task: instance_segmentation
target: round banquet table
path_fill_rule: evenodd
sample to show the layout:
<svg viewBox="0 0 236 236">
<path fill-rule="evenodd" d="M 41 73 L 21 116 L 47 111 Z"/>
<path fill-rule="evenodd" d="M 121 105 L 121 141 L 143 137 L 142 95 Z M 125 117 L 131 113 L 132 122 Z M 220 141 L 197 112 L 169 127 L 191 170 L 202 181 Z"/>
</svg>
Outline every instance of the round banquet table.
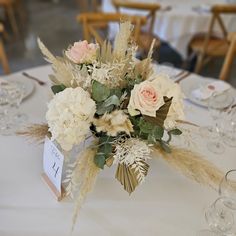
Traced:
<svg viewBox="0 0 236 236">
<path fill-rule="evenodd" d="M 197 184 L 171 168 L 161 159 L 151 159 L 151 167 L 145 182 L 130 196 L 124 191 L 122 187 L 114 177 L 114 168 L 107 168 L 100 173 L 94 191 L 90 194 L 82 208 L 73 235 L 90 236 L 141 236 L 145 235 L 152 236 L 194 236 L 198 230 L 206 227 L 204 219 L 204 209 L 217 198 L 217 192 L 207 187 Z M 43 145 L 37 145 L 22 137 L 16 136 L 0 136 L 0 236 L 64 236 L 69 235 L 73 209 L 73 203 L 69 200 L 57 202 L 41 178 L 42 166 Z M 47 86 L 40 86 L 36 83 L 34 93 L 21 104 L 21 111 L 26 113 L 29 117 L 29 123 L 40 123 L 45 121 L 46 104 L 52 96 L 49 87 L 48 75 L 52 72 L 48 65 L 27 70 L 26 72 L 47 82 Z M 206 150 L 206 139 L 200 138 L 195 141 L 200 152 L 204 154 L 206 158 L 225 171 L 229 169 L 236 168 L 235 149 L 229 147 L 223 155 L 214 155 Z M 205 126 L 211 122 L 207 110 L 186 101 L 186 119 Z M 20 80 L 22 76 L 20 72 L 9 76 Z M 188 79 L 182 80 L 182 84 L 195 75 L 191 75 Z M 204 79 L 199 76 L 199 80 Z"/>
<path fill-rule="evenodd" d="M 208 5 L 219 4 L 225 4 L 226 0 L 200 0 L 202 1 L 190 0 L 187 1 L 183 0 L 139 0 L 145 2 L 155 2 L 161 5 L 163 10 L 159 10 L 156 14 L 156 18 L 154 23 L 154 27 L 153 32 L 158 36 L 164 41 L 169 43 L 169 45 L 181 55 L 183 59 L 186 59 L 188 50 L 188 45 L 191 40 L 193 36 L 199 33 L 207 33 L 211 17 L 211 13 L 206 11 Z M 226 28 L 230 31 L 236 31 L 236 16 L 230 15 L 225 15 L 223 18 Z M 104 12 L 115 12 L 115 9 L 113 5 L 111 0 L 102 0 L 102 8 Z M 140 11 L 134 10 L 121 9 L 121 13 L 134 14 L 147 14 Z M 111 38 L 114 36 L 118 29 L 116 24 L 111 24 L 109 34 Z M 216 33 L 221 32 L 218 27 L 215 28 Z M 165 10 L 168 6 L 171 7 L 171 10 Z M 194 10 L 194 8 L 198 8 L 198 10 Z"/>
</svg>

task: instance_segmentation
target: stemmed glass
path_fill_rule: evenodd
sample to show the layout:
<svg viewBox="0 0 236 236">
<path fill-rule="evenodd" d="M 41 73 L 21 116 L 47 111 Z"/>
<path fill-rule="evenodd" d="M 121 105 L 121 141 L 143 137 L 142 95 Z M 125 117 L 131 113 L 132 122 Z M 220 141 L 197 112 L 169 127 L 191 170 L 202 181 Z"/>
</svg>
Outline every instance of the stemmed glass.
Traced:
<svg viewBox="0 0 236 236">
<path fill-rule="evenodd" d="M 25 122 L 27 119 L 27 118 L 26 114 L 20 113 L 19 110 L 20 105 L 23 99 L 24 93 L 24 92 L 21 87 L 17 86 L 14 86 L 16 87 L 9 92 L 10 96 L 10 98 L 12 122 L 18 125 Z"/>
<path fill-rule="evenodd" d="M 0 89 L 0 134 L 7 134 L 10 128 L 8 124 L 8 113 L 10 105 L 9 96 L 8 90 L 5 88 L 3 84 L 1 84 Z"/>
<path fill-rule="evenodd" d="M 221 154 L 225 151 L 224 145 L 220 142 L 221 136 L 221 123 L 224 117 L 224 113 L 231 109 L 232 106 L 234 101 L 232 94 L 228 93 L 224 93 L 218 94 L 220 93 L 215 93 L 209 98 L 208 105 L 208 109 L 212 118 L 214 123 L 213 127 L 215 127 L 215 130 L 217 134 L 217 139 L 213 141 L 208 142 L 207 146 L 210 151 L 217 154 Z"/>
<path fill-rule="evenodd" d="M 236 108 L 232 108 L 226 113 L 225 117 L 225 121 L 222 126 L 223 126 L 223 131 L 222 135 L 223 139 L 225 145 L 232 147 L 236 147 Z"/>
<path fill-rule="evenodd" d="M 18 128 L 20 124 L 26 120 L 27 116 L 24 114 L 20 114 L 19 111 L 19 107 L 22 101 L 24 95 L 24 91 L 21 86 L 20 86 L 16 83 L 7 81 L 6 83 L 5 81 L 0 83 L 0 134 L 5 135 L 10 135 L 15 133 L 15 132 Z"/>
<path fill-rule="evenodd" d="M 222 180 L 219 187 L 219 195 L 223 197 L 223 202 L 225 205 L 227 207 L 233 210 L 236 210 L 236 170 L 232 170 L 228 171 Z"/>
<path fill-rule="evenodd" d="M 231 211 L 225 206 L 225 201 L 227 200 L 223 197 L 220 197 L 209 207 L 205 213 L 205 218 L 212 231 L 219 234 L 223 235 L 227 235 L 227 231 L 228 232 L 232 229 L 234 222 L 234 217 Z"/>
</svg>

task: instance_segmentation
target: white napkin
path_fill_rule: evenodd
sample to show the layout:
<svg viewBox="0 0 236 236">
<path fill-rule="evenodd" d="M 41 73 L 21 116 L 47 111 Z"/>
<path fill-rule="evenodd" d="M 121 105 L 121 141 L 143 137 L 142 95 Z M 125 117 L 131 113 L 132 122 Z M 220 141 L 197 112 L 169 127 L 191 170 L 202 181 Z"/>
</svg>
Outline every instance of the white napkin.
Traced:
<svg viewBox="0 0 236 236">
<path fill-rule="evenodd" d="M 223 81 L 217 81 L 207 84 L 200 88 L 193 90 L 192 93 L 193 97 L 194 97 L 199 100 L 205 100 L 209 98 L 213 93 L 217 93 L 219 94 L 224 92 L 231 88 L 231 86 L 227 83 Z"/>
</svg>

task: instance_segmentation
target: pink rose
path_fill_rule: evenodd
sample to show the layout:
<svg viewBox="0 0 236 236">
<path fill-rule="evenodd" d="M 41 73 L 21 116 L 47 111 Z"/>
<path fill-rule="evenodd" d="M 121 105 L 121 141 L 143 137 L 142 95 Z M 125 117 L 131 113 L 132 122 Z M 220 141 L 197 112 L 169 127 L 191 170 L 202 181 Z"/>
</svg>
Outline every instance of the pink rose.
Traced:
<svg viewBox="0 0 236 236">
<path fill-rule="evenodd" d="M 162 93 L 155 86 L 155 84 L 149 81 L 145 81 L 141 83 L 134 86 L 133 90 L 131 91 L 131 95 L 128 107 L 129 114 L 134 116 L 135 115 L 139 114 L 138 110 L 139 112 L 140 110 L 141 114 L 149 116 L 156 117 L 156 111 L 164 104 L 163 97 Z"/>
<path fill-rule="evenodd" d="M 98 48 L 98 44 L 89 43 L 85 40 L 83 41 L 75 42 L 73 46 L 68 49 L 65 53 L 66 56 L 73 62 L 77 64 L 86 63 L 90 63 L 94 60 L 96 59 L 96 52 Z"/>
</svg>

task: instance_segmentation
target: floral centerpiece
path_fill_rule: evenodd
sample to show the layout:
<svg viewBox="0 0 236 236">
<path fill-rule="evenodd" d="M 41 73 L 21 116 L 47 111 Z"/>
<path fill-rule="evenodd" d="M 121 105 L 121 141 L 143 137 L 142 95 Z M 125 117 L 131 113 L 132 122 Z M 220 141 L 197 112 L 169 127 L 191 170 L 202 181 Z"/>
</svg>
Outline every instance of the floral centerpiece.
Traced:
<svg viewBox="0 0 236 236">
<path fill-rule="evenodd" d="M 181 171 L 188 176 L 199 182 L 209 184 L 218 182 L 222 175 L 216 168 L 193 152 L 169 146 L 173 136 L 178 136 L 183 133 L 178 127 L 180 123 L 184 123 L 183 96 L 179 85 L 170 80 L 168 76 L 155 74 L 151 63 L 152 47 L 147 58 L 143 60 L 136 60 L 137 47 L 132 40 L 132 25 L 128 22 L 120 23 L 120 30 L 115 39 L 113 48 L 107 40 L 101 45 L 89 43 L 85 41 L 76 42 L 63 52 L 63 57 L 54 57 L 39 39 L 39 46 L 46 59 L 51 63 L 55 74 L 49 76 L 53 83 L 52 90 L 55 95 L 48 105 L 48 110 L 46 114 L 47 125 L 32 126 L 28 131 L 30 135 L 42 137 L 47 134 L 58 143 L 66 155 L 75 145 L 79 145 L 92 135 L 94 140 L 88 147 L 81 152 L 73 163 L 68 164 L 67 175 L 64 181 L 67 195 L 74 195 L 76 204 L 74 222 L 84 199 L 93 186 L 99 171 L 116 164 L 118 166 L 114 175 L 128 193 L 131 194 L 139 184 L 143 183 L 148 173 L 149 167 L 148 161 L 153 156 L 163 156 L 168 163 Z"/>
</svg>

